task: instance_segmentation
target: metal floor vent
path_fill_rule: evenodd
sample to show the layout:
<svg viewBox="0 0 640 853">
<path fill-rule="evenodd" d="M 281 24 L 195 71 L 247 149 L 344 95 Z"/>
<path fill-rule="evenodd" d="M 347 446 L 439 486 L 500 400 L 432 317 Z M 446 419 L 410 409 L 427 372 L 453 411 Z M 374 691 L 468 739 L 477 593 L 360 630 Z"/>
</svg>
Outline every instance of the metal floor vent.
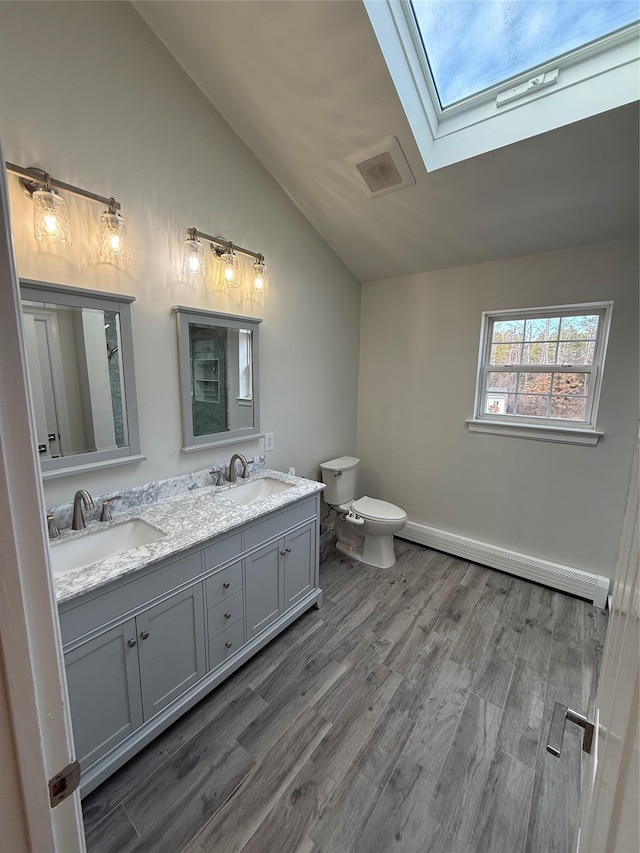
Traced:
<svg viewBox="0 0 640 853">
<path fill-rule="evenodd" d="M 379 143 L 359 151 L 347 158 L 347 163 L 354 166 L 366 186 L 365 192 L 371 197 L 377 196 L 406 186 L 415 185 L 415 180 L 404 154 L 396 137 L 387 137 Z"/>
</svg>

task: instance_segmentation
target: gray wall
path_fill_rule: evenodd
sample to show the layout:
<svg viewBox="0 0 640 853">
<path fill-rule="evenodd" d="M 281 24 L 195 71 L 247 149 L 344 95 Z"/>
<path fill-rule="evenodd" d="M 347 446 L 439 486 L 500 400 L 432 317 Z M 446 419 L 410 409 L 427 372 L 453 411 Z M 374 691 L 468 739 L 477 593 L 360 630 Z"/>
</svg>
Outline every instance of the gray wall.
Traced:
<svg viewBox="0 0 640 853">
<path fill-rule="evenodd" d="M 376 282 L 363 286 L 357 454 L 362 460 L 359 490 L 400 504 L 412 520 L 452 533 L 611 577 L 621 530 L 638 419 L 638 245 L 633 241 L 621 241 Z M 595 448 L 468 433 L 464 420 L 472 416 L 482 311 L 614 299 L 611 330 L 597 424 L 606 434 Z"/>
<path fill-rule="evenodd" d="M 144 463 L 45 483 L 47 504 L 62 502 L 81 486 L 98 493 L 227 462 L 233 448 L 182 455 L 175 317 L 170 309 L 176 304 L 261 317 L 262 430 L 275 432 L 275 451 L 267 455 L 268 466 L 286 470 L 291 464 L 302 474 L 316 474 L 318 461 L 355 449 L 359 337 L 360 286 L 263 167 L 189 79 L 128 3 L 0 3 L 0 134 L 7 159 L 24 166 L 39 165 L 58 178 L 120 200 L 128 222 L 132 261 L 121 268 L 97 261 L 99 205 L 68 198 L 74 245 L 67 251 L 53 251 L 36 243 L 32 235 L 32 205 L 10 175 L 11 207 L 20 276 L 137 296 L 132 312 Z M 193 286 L 180 281 L 182 243 L 191 225 L 265 254 L 271 275 L 271 294 L 262 305 L 243 295 L 214 293 L 213 264 L 204 283 Z M 263 451 L 262 439 L 237 447 L 249 455 Z"/>
</svg>

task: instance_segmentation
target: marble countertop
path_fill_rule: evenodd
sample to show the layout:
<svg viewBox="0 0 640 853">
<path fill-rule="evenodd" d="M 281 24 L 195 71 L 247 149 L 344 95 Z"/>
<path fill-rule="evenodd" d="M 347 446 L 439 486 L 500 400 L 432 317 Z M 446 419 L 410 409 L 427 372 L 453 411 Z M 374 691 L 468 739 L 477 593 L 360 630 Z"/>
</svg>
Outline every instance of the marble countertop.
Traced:
<svg viewBox="0 0 640 853">
<path fill-rule="evenodd" d="M 294 502 L 324 490 L 324 485 L 318 482 L 266 469 L 255 475 L 237 482 L 237 486 L 265 478 L 275 479 L 292 487 L 249 504 L 239 504 L 225 498 L 225 494 L 237 487 L 233 485 L 202 487 L 189 493 L 128 510 L 117 515 L 109 522 L 92 522 L 82 531 L 66 531 L 49 544 L 52 552 L 63 543 L 73 538 L 88 537 L 94 532 L 103 531 L 132 519 L 141 519 L 166 534 L 158 540 L 54 576 L 57 602 L 61 604 L 144 567 L 177 554 L 186 549 L 234 529 Z"/>
</svg>

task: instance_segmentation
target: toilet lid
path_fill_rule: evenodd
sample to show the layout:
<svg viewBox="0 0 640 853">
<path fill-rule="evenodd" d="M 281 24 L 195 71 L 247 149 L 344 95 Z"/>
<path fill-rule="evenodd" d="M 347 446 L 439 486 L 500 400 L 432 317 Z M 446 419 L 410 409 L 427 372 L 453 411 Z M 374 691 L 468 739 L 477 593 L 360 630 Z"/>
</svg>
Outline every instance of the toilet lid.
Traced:
<svg viewBox="0 0 640 853">
<path fill-rule="evenodd" d="M 343 456 L 325 462 L 320 464 L 321 469 L 331 471 L 348 470 L 353 468 L 360 462 L 360 458 L 349 456 Z"/>
<path fill-rule="evenodd" d="M 391 503 L 365 496 L 352 503 L 351 507 L 354 512 L 364 518 L 381 521 L 397 521 L 406 520 L 406 514 L 402 509 Z"/>
</svg>

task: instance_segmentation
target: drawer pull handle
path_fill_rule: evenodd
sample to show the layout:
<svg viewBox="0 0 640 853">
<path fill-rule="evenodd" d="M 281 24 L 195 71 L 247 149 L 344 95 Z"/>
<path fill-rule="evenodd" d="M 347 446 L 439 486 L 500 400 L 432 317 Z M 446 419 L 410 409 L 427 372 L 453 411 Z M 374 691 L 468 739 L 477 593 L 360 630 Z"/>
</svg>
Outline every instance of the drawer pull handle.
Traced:
<svg viewBox="0 0 640 853">
<path fill-rule="evenodd" d="M 228 589 L 230 587 L 230 583 L 229 581 L 225 581 L 224 583 L 223 581 L 223 587 L 224 589 Z"/>
<path fill-rule="evenodd" d="M 127 645 L 132 648 L 133 646 L 134 648 L 137 644 L 137 640 L 138 639 L 132 638 L 128 640 Z"/>
<path fill-rule="evenodd" d="M 230 619 L 231 617 L 231 612 L 225 612 L 224 617 L 226 619 Z"/>
<path fill-rule="evenodd" d="M 231 648 L 233 644 L 232 643 L 231 641 L 226 641 L 225 646 L 227 648 Z"/>
<path fill-rule="evenodd" d="M 149 636 L 149 632 L 147 631 L 143 631 L 140 633 L 140 637 L 143 641 L 144 640 L 148 639 Z"/>
</svg>

